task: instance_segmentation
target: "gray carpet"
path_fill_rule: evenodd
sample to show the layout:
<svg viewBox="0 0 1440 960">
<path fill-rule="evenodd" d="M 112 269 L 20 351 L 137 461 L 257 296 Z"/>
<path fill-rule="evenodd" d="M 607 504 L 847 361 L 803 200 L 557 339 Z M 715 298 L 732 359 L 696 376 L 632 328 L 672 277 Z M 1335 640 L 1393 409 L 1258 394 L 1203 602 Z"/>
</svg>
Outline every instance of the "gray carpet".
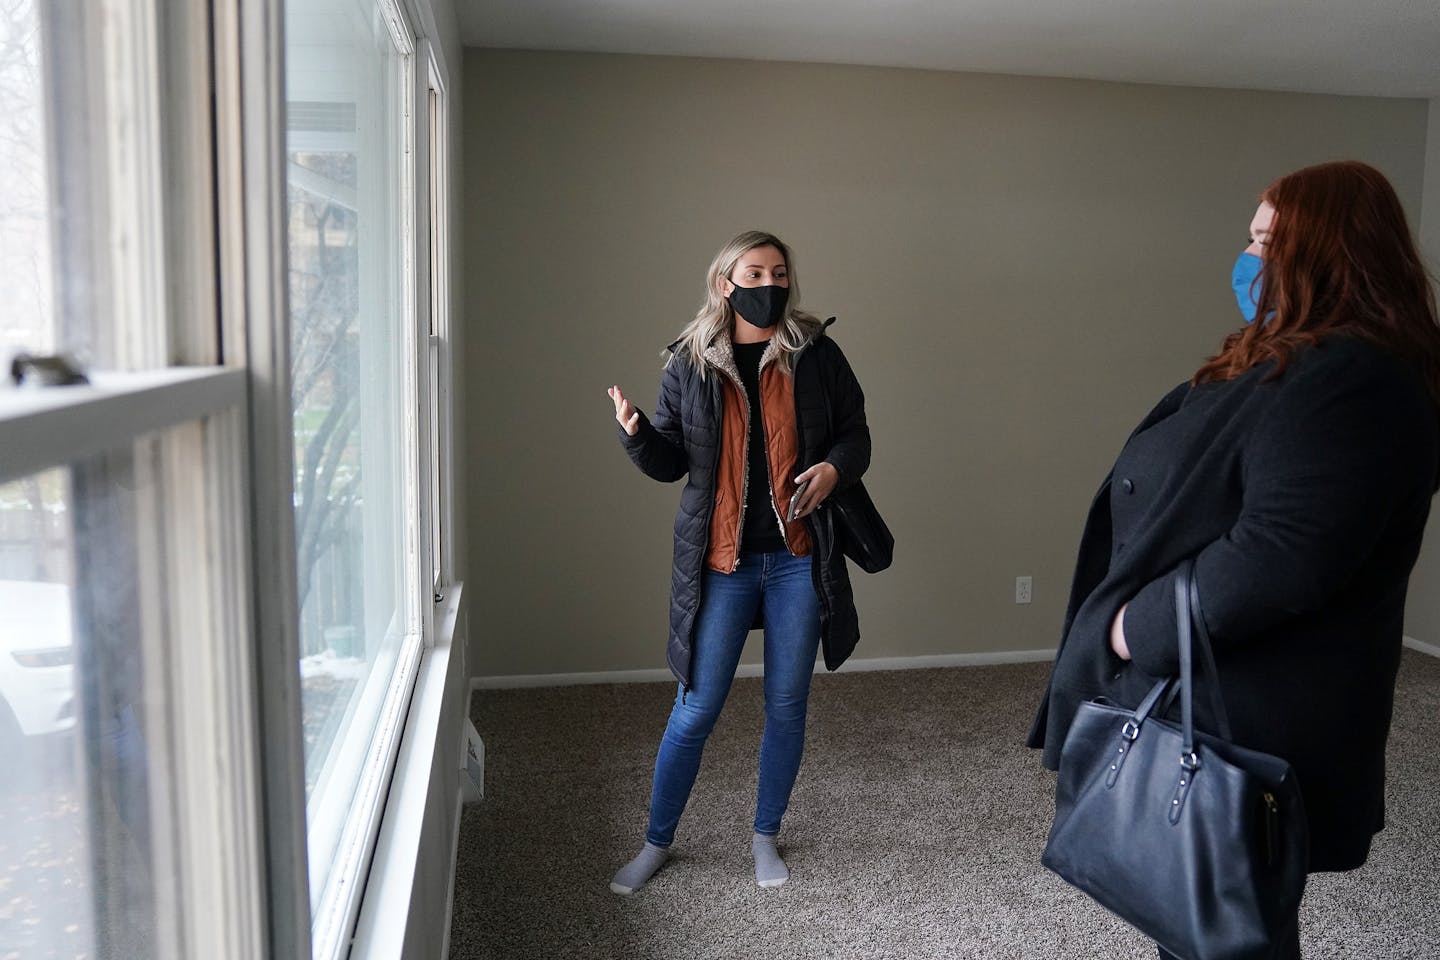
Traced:
<svg viewBox="0 0 1440 960">
<path fill-rule="evenodd" d="M 668 866 L 630 899 L 609 893 L 607 880 L 642 844 L 652 765 L 673 692 L 668 683 L 476 692 L 471 713 L 487 747 L 487 798 L 465 810 L 461 829 L 450 956 L 456 960 L 479 958 L 777 958 L 781 960 L 895 958 L 1150 958 L 1151 945 L 1038 864 L 1053 807 L 1053 779 L 1023 742 L 1048 664 L 823 675 L 813 686 L 807 753 L 780 839 L 793 879 L 780 889 L 756 887 L 749 852 L 762 707 L 760 680 L 738 680 L 710 744 Z M 1302 942 L 1306 959 L 1407 960 L 1440 955 L 1440 662 L 1406 650 L 1390 747 L 1389 826 L 1377 839 L 1368 866 L 1351 874 L 1312 876 L 1302 911 Z"/>
</svg>

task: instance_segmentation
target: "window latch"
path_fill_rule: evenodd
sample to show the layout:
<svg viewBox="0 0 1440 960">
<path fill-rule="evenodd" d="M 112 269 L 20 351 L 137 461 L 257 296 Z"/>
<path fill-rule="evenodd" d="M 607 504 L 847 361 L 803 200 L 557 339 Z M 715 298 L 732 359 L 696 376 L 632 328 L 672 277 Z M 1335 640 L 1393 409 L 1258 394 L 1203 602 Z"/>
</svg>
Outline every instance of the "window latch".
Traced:
<svg viewBox="0 0 1440 960">
<path fill-rule="evenodd" d="M 16 388 L 24 385 L 39 386 L 68 386 L 89 384 L 88 378 L 75 361 L 60 355 L 39 356 L 21 352 L 13 357 L 10 367 L 10 377 Z"/>
</svg>

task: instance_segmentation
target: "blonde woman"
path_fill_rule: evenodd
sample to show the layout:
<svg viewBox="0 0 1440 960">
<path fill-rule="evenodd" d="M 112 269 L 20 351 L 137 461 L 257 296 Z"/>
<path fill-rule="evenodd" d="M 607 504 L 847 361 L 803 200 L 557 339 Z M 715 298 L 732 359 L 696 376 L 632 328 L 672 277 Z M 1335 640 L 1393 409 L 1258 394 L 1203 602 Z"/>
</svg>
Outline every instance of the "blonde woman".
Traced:
<svg viewBox="0 0 1440 960">
<path fill-rule="evenodd" d="M 647 418 L 617 386 L 610 389 L 622 444 L 633 462 L 649 477 L 666 482 L 686 479 L 676 519 L 667 661 L 680 686 L 657 756 L 645 846 L 614 878 L 609 887 L 618 894 L 633 894 L 663 865 L 698 771 L 704 744 L 726 700 L 748 632 L 763 625 L 765 718 L 752 846 L 758 885 L 778 887 L 790 876 L 777 848 L 777 837 L 801 761 L 809 690 L 818 645 L 832 671 L 848 657 L 858 640 L 858 622 L 844 559 L 833 546 L 823 504 L 835 490 L 858 481 L 870 462 L 870 441 L 861 389 L 840 348 L 824 333 L 828 325 L 801 311 L 791 252 L 776 236 L 754 231 L 738 235 L 720 250 L 706 273 L 706 303 L 669 349 L 656 411 Z"/>
</svg>

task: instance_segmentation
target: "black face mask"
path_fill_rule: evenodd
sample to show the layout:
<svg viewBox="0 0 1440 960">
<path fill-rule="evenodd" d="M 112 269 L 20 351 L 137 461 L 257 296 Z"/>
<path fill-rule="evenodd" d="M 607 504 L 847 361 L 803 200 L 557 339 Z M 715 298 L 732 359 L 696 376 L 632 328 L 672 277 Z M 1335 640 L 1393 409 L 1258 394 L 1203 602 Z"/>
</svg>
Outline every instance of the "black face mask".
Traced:
<svg viewBox="0 0 1440 960">
<path fill-rule="evenodd" d="M 783 318 L 788 300 L 788 288 L 779 286 L 743 287 L 736 285 L 727 298 L 733 309 L 746 321 L 759 328 L 771 328 Z"/>
</svg>

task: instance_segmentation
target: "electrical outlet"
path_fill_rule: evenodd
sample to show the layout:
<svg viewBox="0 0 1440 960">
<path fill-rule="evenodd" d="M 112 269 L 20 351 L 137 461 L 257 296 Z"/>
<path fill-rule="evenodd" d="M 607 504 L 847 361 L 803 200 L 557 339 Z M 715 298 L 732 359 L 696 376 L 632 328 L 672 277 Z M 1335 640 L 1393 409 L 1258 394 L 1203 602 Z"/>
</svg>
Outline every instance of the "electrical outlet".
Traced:
<svg viewBox="0 0 1440 960">
<path fill-rule="evenodd" d="M 1032 600 L 1032 577 L 1028 576 L 1018 576 L 1015 582 L 1015 604 L 1029 604 Z"/>
</svg>

